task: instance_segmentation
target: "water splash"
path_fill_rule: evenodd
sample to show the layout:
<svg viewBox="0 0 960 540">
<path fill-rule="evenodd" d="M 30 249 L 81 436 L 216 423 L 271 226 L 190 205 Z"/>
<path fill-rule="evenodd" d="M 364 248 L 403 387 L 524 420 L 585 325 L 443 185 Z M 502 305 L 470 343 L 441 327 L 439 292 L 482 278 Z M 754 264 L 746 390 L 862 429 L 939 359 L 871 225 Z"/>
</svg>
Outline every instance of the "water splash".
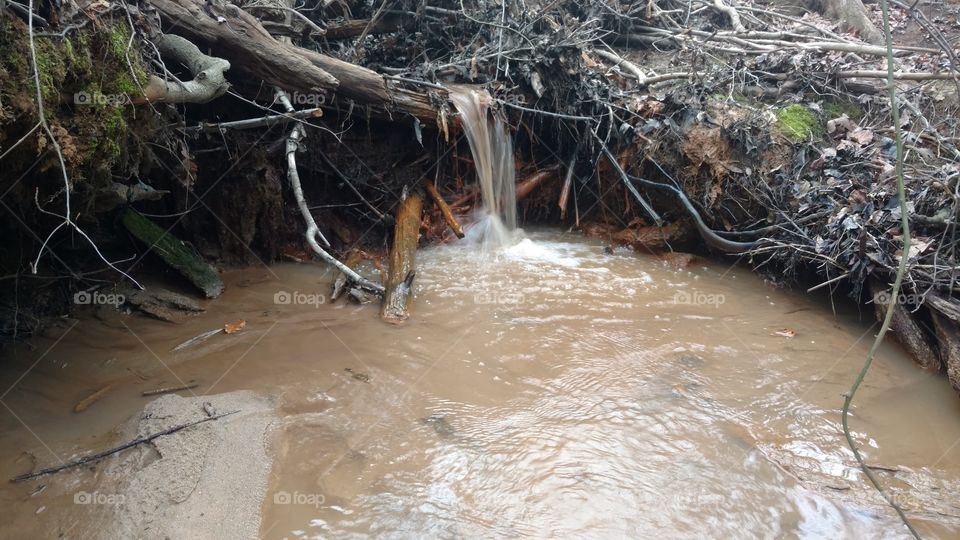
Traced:
<svg viewBox="0 0 960 540">
<path fill-rule="evenodd" d="M 450 99 L 461 114 L 463 126 L 473 157 L 481 190 L 484 211 L 475 228 L 478 232 L 480 242 L 486 247 L 494 248 L 512 244 L 516 239 L 516 182 L 512 141 L 506 124 L 488 113 L 491 99 L 488 93 L 472 90 L 468 92 L 451 92 Z"/>
</svg>

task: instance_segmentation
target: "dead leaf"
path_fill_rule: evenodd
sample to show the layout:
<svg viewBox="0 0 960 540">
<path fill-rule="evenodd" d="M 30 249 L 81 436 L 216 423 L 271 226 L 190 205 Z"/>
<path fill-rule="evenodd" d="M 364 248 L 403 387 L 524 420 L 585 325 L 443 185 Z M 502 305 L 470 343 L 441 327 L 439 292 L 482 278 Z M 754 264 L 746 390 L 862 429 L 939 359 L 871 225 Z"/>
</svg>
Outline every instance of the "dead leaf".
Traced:
<svg viewBox="0 0 960 540">
<path fill-rule="evenodd" d="M 244 328 L 246 324 L 246 320 L 239 319 L 233 322 L 225 324 L 223 330 L 225 334 L 233 334 Z"/>
<path fill-rule="evenodd" d="M 847 134 L 847 139 L 857 143 L 862 146 L 871 143 L 875 137 L 871 130 L 861 128 L 857 128 Z"/>
</svg>

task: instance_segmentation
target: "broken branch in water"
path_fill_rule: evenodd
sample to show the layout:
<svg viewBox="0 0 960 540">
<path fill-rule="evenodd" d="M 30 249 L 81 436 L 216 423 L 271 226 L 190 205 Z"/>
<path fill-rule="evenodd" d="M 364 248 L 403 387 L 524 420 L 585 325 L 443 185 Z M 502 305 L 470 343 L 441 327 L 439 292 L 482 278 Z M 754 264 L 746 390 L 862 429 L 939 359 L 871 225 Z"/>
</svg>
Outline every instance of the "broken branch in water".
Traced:
<svg viewBox="0 0 960 540">
<path fill-rule="evenodd" d="M 191 382 L 189 383 L 177 386 L 160 388 L 152 390 L 144 391 L 141 395 L 145 397 L 175 392 L 192 389 L 197 387 L 200 384 L 195 382 Z"/>
<path fill-rule="evenodd" d="M 462 239 L 465 236 L 461 226 L 454 216 L 450 207 L 436 188 L 431 181 L 427 180 L 424 184 L 425 189 L 440 210 L 443 217 L 447 224 L 457 237 Z"/>
<path fill-rule="evenodd" d="M 396 214 L 396 221 L 390 255 L 390 265 L 381 313 L 381 318 L 388 323 L 398 324 L 409 318 L 409 305 L 412 299 L 412 283 L 415 276 L 415 255 L 419 237 L 419 230 L 421 221 L 422 199 L 416 191 L 409 192 L 405 189 Z"/>
<path fill-rule="evenodd" d="M 104 458 L 122 451 L 154 440 L 162 436 L 169 435 L 193 426 L 240 412 L 239 410 L 208 417 L 171 427 L 144 437 L 133 440 L 116 447 L 71 461 L 55 467 L 46 468 L 35 472 L 20 475 L 12 479 L 13 482 L 19 482 L 62 471 L 71 468 L 98 461 Z"/>
<path fill-rule="evenodd" d="M 302 215 L 308 226 L 305 236 L 309 245 L 322 259 L 334 266 L 349 277 L 358 287 L 380 296 L 385 292 L 383 287 L 364 278 L 324 250 L 315 239 L 319 236 L 329 247 L 329 243 L 322 235 L 306 203 L 297 170 L 296 153 L 304 134 L 303 125 L 297 124 L 293 129 L 287 139 L 286 151 L 288 168 L 288 177 Z M 294 109 L 286 92 L 278 88 L 276 96 L 288 112 L 293 113 Z"/>
</svg>

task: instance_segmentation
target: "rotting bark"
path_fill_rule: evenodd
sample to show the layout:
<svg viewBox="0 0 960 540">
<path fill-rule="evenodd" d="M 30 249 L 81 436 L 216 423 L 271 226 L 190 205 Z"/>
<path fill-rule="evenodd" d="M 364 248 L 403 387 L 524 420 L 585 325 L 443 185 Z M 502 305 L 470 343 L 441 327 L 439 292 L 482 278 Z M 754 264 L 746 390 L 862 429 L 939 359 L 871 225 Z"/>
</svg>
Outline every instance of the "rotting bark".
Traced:
<svg viewBox="0 0 960 540">
<path fill-rule="evenodd" d="M 875 314 L 878 321 L 883 321 L 889 303 L 877 300 L 886 299 L 894 303 L 894 311 L 890 329 L 904 348 L 922 368 L 933 371 L 939 371 L 941 367 L 940 359 L 922 327 L 904 305 L 894 299 L 889 299 L 888 288 L 875 279 L 871 279 L 869 287 L 874 301 Z"/>
<path fill-rule="evenodd" d="M 938 340 L 942 360 L 946 370 L 949 382 L 955 391 L 960 395 L 960 334 L 956 323 L 938 312 L 933 311 L 931 315 Z"/>
<path fill-rule="evenodd" d="M 390 264 L 381 311 L 381 319 L 389 323 L 398 324 L 408 319 L 410 315 L 410 305 L 413 298 L 412 283 L 415 276 L 415 255 L 418 242 L 422 208 L 422 197 L 414 190 L 404 193 L 396 212 L 396 220 L 390 254 Z"/>
</svg>

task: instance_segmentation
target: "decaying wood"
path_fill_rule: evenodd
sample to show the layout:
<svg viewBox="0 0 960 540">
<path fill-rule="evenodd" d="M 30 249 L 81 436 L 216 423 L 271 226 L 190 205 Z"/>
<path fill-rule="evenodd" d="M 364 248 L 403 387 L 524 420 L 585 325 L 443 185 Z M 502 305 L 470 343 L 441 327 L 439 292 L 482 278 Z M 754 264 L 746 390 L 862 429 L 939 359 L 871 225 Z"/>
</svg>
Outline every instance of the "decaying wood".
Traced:
<svg viewBox="0 0 960 540">
<path fill-rule="evenodd" d="M 159 226 L 148 218 L 129 208 L 124 213 L 121 220 L 126 229 L 152 252 L 160 256 L 166 263 L 185 277 L 209 298 L 215 298 L 223 292 L 224 286 L 216 271 L 193 250 L 180 240 L 176 238 L 167 230 Z"/>
<path fill-rule="evenodd" d="M 341 271 L 337 275 L 333 284 L 333 289 L 330 298 L 331 302 L 335 302 L 343 293 L 348 287 L 349 280 L 347 275 Z M 350 268 L 355 270 L 364 257 L 363 252 L 358 249 L 352 249 L 343 260 L 344 264 Z"/>
<path fill-rule="evenodd" d="M 415 276 L 415 255 L 418 242 L 422 208 L 422 197 L 415 191 L 404 194 L 396 212 L 396 221 L 390 255 L 390 264 L 381 311 L 381 319 L 392 324 L 398 324 L 409 318 L 412 296 L 412 283 Z"/>
<path fill-rule="evenodd" d="M 932 311 L 931 315 L 938 340 L 942 361 L 945 366 L 949 382 L 955 391 L 960 395 L 960 333 L 958 329 L 957 323 L 942 315 L 936 311 Z"/>
<path fill-rule="evenodd" d="M 520 201 L 526 197 L 546 180 L 555 176 L 558 171 L 557 167 L 551 167 L 539 171 L 531 175 L 517 184 L 516 191 L 516 200 Z"/>
<path fill-rule="evenodd" d="M 464 238 L 464 234 L 461 226 L 454 216 L 450 207 L 443 198 L 440 193 L 431 181 L 427 180 L 424 184 L 425 189 L 438 207 L 446 223 L 458 238 Z"/>
<path fill-rule="evenodd" d="M 933 346 L 928 339 L 927 334 L 907 308 L 901 303 L 891 299 L 894 303 L 894 310 L 890 328 L 900 343 L 919 365 L 925 369 L 939 371 L 941 367 L 940 361 Z M 888 288 L 875 279 L 871 279 L 869 285 L 872 297 L 875 299 L 888 297 Z M 886 302 L 874 301 L 876 319 L 882 322 L 885 317 L 888 306 Z"/>
<path fill-rule="evenodd" d="M 11 481 L 19 482 L 58 472 L 97 461 L 127 449 L 150 442 L 162 436 L 169 435 L 190 427 L 237 413 L 238 410 L 213 416 L 209 416 L 198 420 L 174 426 L 141 438 L 136 439 L 116 447 L 71 461 L 58 466 L 43 469 L 33 472 L 17 476 Z"/>
<path fill-rule="evenodd" d="M 164 80 L 152 75 L 144 93 L 144 99 L 149 102 L 190 103 L 206 103 L 223 95 L 229 87 L 224 74 L 231 66 L 227 60 L 203 54 L 198 47 L 188 40 L 174 34 L 162 34 L 155 38 L 154 42 L 162 56 L 186 67 L 194 78 L 188 81 Z"/>
</svg>

